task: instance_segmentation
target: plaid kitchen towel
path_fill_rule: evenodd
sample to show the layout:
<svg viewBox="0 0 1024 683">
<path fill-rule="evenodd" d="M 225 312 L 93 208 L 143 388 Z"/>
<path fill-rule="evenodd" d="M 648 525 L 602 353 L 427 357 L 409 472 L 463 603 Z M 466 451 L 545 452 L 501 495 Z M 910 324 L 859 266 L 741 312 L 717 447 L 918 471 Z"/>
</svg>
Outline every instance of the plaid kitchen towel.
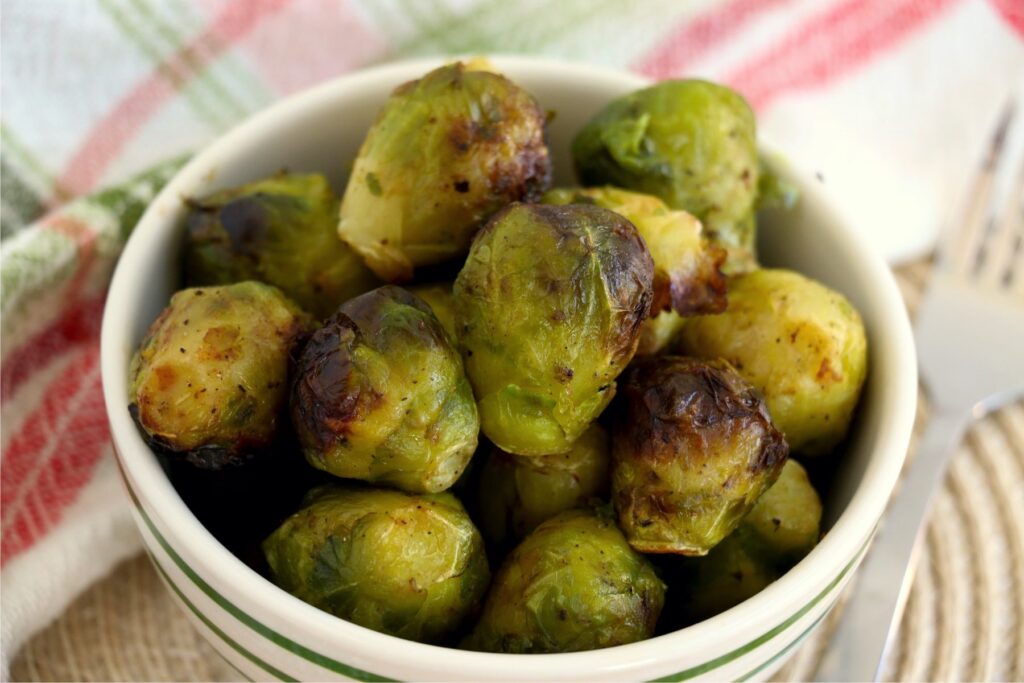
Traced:
<svg viewBox="0 0 1024 683">
<path fill-rule="evenodd" d="M 57 615 L 74 595 L 139 546 L 113 466 L 98 370 L 98 329 L 106 285 L 122 244 L 147 202 L 180 164 L 177 160 L 280 96 L 373 63 L 406 56 L 470 53 L 527 53 L 618 66 L 658 78 L 692 74 L 726 82 L 744 93 L 758 111 L 761 130 L 797 164 L 823 171 L 835 198 L 891 259 L 925 251 L 1010 90 L 1024 88 L 1024 0 L 559 0 L 351 0 L 4 0 L 0 12 L 0 175 L 2 195 L 0 298 L 2 425 L 0 571 L 3 670 L 24 639 Z"/>
</svg>

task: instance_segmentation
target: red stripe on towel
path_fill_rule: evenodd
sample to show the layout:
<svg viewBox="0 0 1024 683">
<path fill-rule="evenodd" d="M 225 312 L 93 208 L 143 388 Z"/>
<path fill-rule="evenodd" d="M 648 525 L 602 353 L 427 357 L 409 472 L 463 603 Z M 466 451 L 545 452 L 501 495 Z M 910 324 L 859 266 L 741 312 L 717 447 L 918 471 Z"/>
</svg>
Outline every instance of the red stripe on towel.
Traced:
<svg viewBox="0 0 1024 683">
<path fill-rule="evenodd" d="M 958 0 L 846 0 L 810 18 L 777 45 L 753 57 L 724 80 L 745 95 L 755 108 L 762 109 L 783 93 L 818 87 L 852 71 L 897 45 Z"/>
<path fill-rule="evenodd" d="M 714 5 L 707 11 L 687 19 L 667 36 L 660 44 L 643 56 L 635 66 L 635 70 L 654 78 L 666 78 L 680 74 L 692 63 L 726 39 L 740 31 L 748 22 L 763 12 L 783 5 L 792 0 L 733 0 L 727 3 Z"/>
<path fill-rule="evenodd" d="M 2 520 L 0 539 L 0 565 L 29 548 L 62 519 L 66 508 L 76 500 L 81 490 L 91 478 L 96 465 L 109 441 L 109 431 L 102 395 L 98 345 L 91 345 L 81 351 L 64 372 L 46 388 L 42 402 L 26 420 L 3 454 L 0 475 L 0 516 Z"/>
<path fill-rule="evenodd" d="M 234 2 L 215 18 L 201 35 L 156 67 L 148 77 L 134 88 L 111 110 L 94 125 L 62 173 L 57 185 L 77 194 L 84 194 L 94 187 L 125 146 L 168 100 L 196 75 L 194 68 L 202 68 L 266 17 L 282 8 L 289 0 L 252 0 L 244 3 Z M 167 74 L 176 72 L 188 73 L 188 78 L 178 82 L 169 81 Z"/>
</svg>

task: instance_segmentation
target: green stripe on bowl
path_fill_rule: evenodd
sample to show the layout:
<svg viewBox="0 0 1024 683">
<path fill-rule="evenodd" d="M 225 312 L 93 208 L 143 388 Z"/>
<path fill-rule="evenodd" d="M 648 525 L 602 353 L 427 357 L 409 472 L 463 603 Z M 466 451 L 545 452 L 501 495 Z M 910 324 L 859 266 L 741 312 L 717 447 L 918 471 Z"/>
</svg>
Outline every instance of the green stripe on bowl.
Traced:
<svg viewBox="0 0 1024 683">
<path fill-rule="evenodd" d="M 736 679 L 737 683 L 741 683 L 747 681 L 760 672 L 773 664 L 790 652 L 796 646 L 801 643 L 806 636 L 830 613 L 827 609 L 820 615 L 798 636 L 781 650 L 766 661 L 742 676 Z"/>
<path fill-rule="evenodd" d="M 241 655 L 277 679 L 282 681 L 297 682 L 296 678 L 282 672 L 264 661 L 246 649 L 231 638 L 218 627 L 197 608 L 186 596 L 163 568 L 153 553 L 146 547 L 146 552 L 154 566 L 171 589 L 188 609 L 208 628 L 225 643 Z M 233 669 L 249 680 L 253 681 L 221 655 Z"/>
<path fill-rule="evenodd" d="M 746 674 L 735 680 L 742 682 L 748 680 L 783 657 L 796 646 L 802 642 L 820 623 L 830 612 L 830 610 L 825 610 L 796 638 L 784 648 L 768 660 Z M 866 552 L 870 543 L 870 539 L 874 536 L 873 532 L 862 546 L 848 568 L 852 565 L 856 565 L 859 560 Z"/>
<path fill-rule="evenodd" d="M 395 680 L 365 671 L 317 653 L 293 641 L 264 625 L 226 599 L 201 578 L 174 550 L 158 530 L 141 504 L 118 461 L 118 467 L 133 504 L 139 512 L 149 530 L 167 555 L 175 564 L 199 589 L 224 610 L 253 630 L 279 646 L 323 668 L 357 680 L 375 682 Z"/>
<path fill-rule="evenodd" d="M 233 671 L 241 678 L 251 682 L 256 680 L 247 675 L 215 647 L 211 646 L 211 650 Z M 151 559 L 152 555 L 150 555 Z"/>
<path fill-rule="evenodd" d="M 825 598 L 842 580 L 852 569 L 866 550 L 872 536 L 867 539 L 854 557 L 830 583 L 814 598 L 802 608 L 778 625 L 743 646 L 702 664 L 677 673 L 653 680 L 657 682 L 671 682 L 687 680 L 703 674 L 720 667 L 746 654 L 779 635 L 806 614 Z"/>
<path fill-rule="evenodd" d="M 393 679 L 359 669 L 317 653 L 287 638 L 259 622 L 226 599 L 202 579 L 175 551 L 158 530 L 139 500 L 122 468 L 119 457 L 117 463 L 121 477 L 132 501 L 149 530 L 168 556 L 199 589 L 224 610 L 253 630 L 277 645 L 325 669 L 362 681 L 393 681 Z M 707 662 L 654 680 L 655 682 L 688 680 L 717 669 L 739 658 L 778 636 L 810 611 L 832 592 L 857 563 L 868 547 L 873 533 L 862 545 L 855 556 L 827 586 L 807 604 L 780 624 L 744 645 Z M 775 661 L 797 643 L 821 618 L 820 616 L 811 627 L 775 656 L 746 675 L 752 676 Z"/>
</svg>

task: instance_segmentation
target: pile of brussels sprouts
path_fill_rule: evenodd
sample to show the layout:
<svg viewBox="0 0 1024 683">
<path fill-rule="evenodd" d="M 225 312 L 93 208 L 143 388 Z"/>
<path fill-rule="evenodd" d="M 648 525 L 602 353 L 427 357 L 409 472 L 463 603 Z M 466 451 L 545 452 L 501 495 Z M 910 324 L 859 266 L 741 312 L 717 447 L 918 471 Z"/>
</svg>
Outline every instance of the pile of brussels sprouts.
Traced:
<svg viewBox="0 0 1024 683">
<path fill-rule="evenodd" d="M 499 74 L 454 63 L 395 89 L 366 135 L 340 202 L 322 175 L 285 173 L 188 202 L 183 288 L 153 324 L 132 363 L 129 410 L 192 507 L 217 533 L 245 527 L 252 547 L 235 550 L 284 590 L 343 619 L 403 638 L 494 652 L 527 653 L 578 651 L 632 642 L 712 616 L 761 590 L 803 557 L 820 539 L 821 503 L 806 469 L 788 455 L 804 456 L 811 470 L 830 459 L 847 432 L 866 375 L 867 347 L 860 316 L 842 295 L 797 273 L 757 266 L 754 215 L 763 203 L 793 198 L 759 163 L 753 114 L 744 99 L 724 86 L 693 80 L 663 82 L 613 101 L 577 134 L 572 147 L 581 188 L 552 188 L 544 112 L 531 95 Z"/>
</svg>

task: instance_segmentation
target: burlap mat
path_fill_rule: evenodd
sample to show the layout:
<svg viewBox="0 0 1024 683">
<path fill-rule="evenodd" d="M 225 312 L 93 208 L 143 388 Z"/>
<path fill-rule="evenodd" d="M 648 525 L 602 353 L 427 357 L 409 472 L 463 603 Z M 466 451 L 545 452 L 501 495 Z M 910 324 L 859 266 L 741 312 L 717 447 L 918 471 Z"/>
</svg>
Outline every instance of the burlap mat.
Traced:
<svg viewBox="0 0 1024 683">
<path fill-rule="evenodd" d="M 955 459 L 930 519 L 927 540 L 901 631 L 899 649 L 889 666 L 889 680 L 1024 680 L 1024 540 L 1024 403 L 1017 403 L 975 424 Z M 30 641 L 12 664 L 12 681 L 105 681 L 240 680 L 188 624 L 144 556 L 127 561 L 74 602 L 60 619 Z M 812 676 L 838 610 L 778 674 L 779 680 L 807 680 Z M 928 263 L 918 262 L 896 271 L 909 309 L 914 312 L 928 275 Z M 923 401 L 918 416 L 918 432 L 928 413 Z"/>
</svg>

